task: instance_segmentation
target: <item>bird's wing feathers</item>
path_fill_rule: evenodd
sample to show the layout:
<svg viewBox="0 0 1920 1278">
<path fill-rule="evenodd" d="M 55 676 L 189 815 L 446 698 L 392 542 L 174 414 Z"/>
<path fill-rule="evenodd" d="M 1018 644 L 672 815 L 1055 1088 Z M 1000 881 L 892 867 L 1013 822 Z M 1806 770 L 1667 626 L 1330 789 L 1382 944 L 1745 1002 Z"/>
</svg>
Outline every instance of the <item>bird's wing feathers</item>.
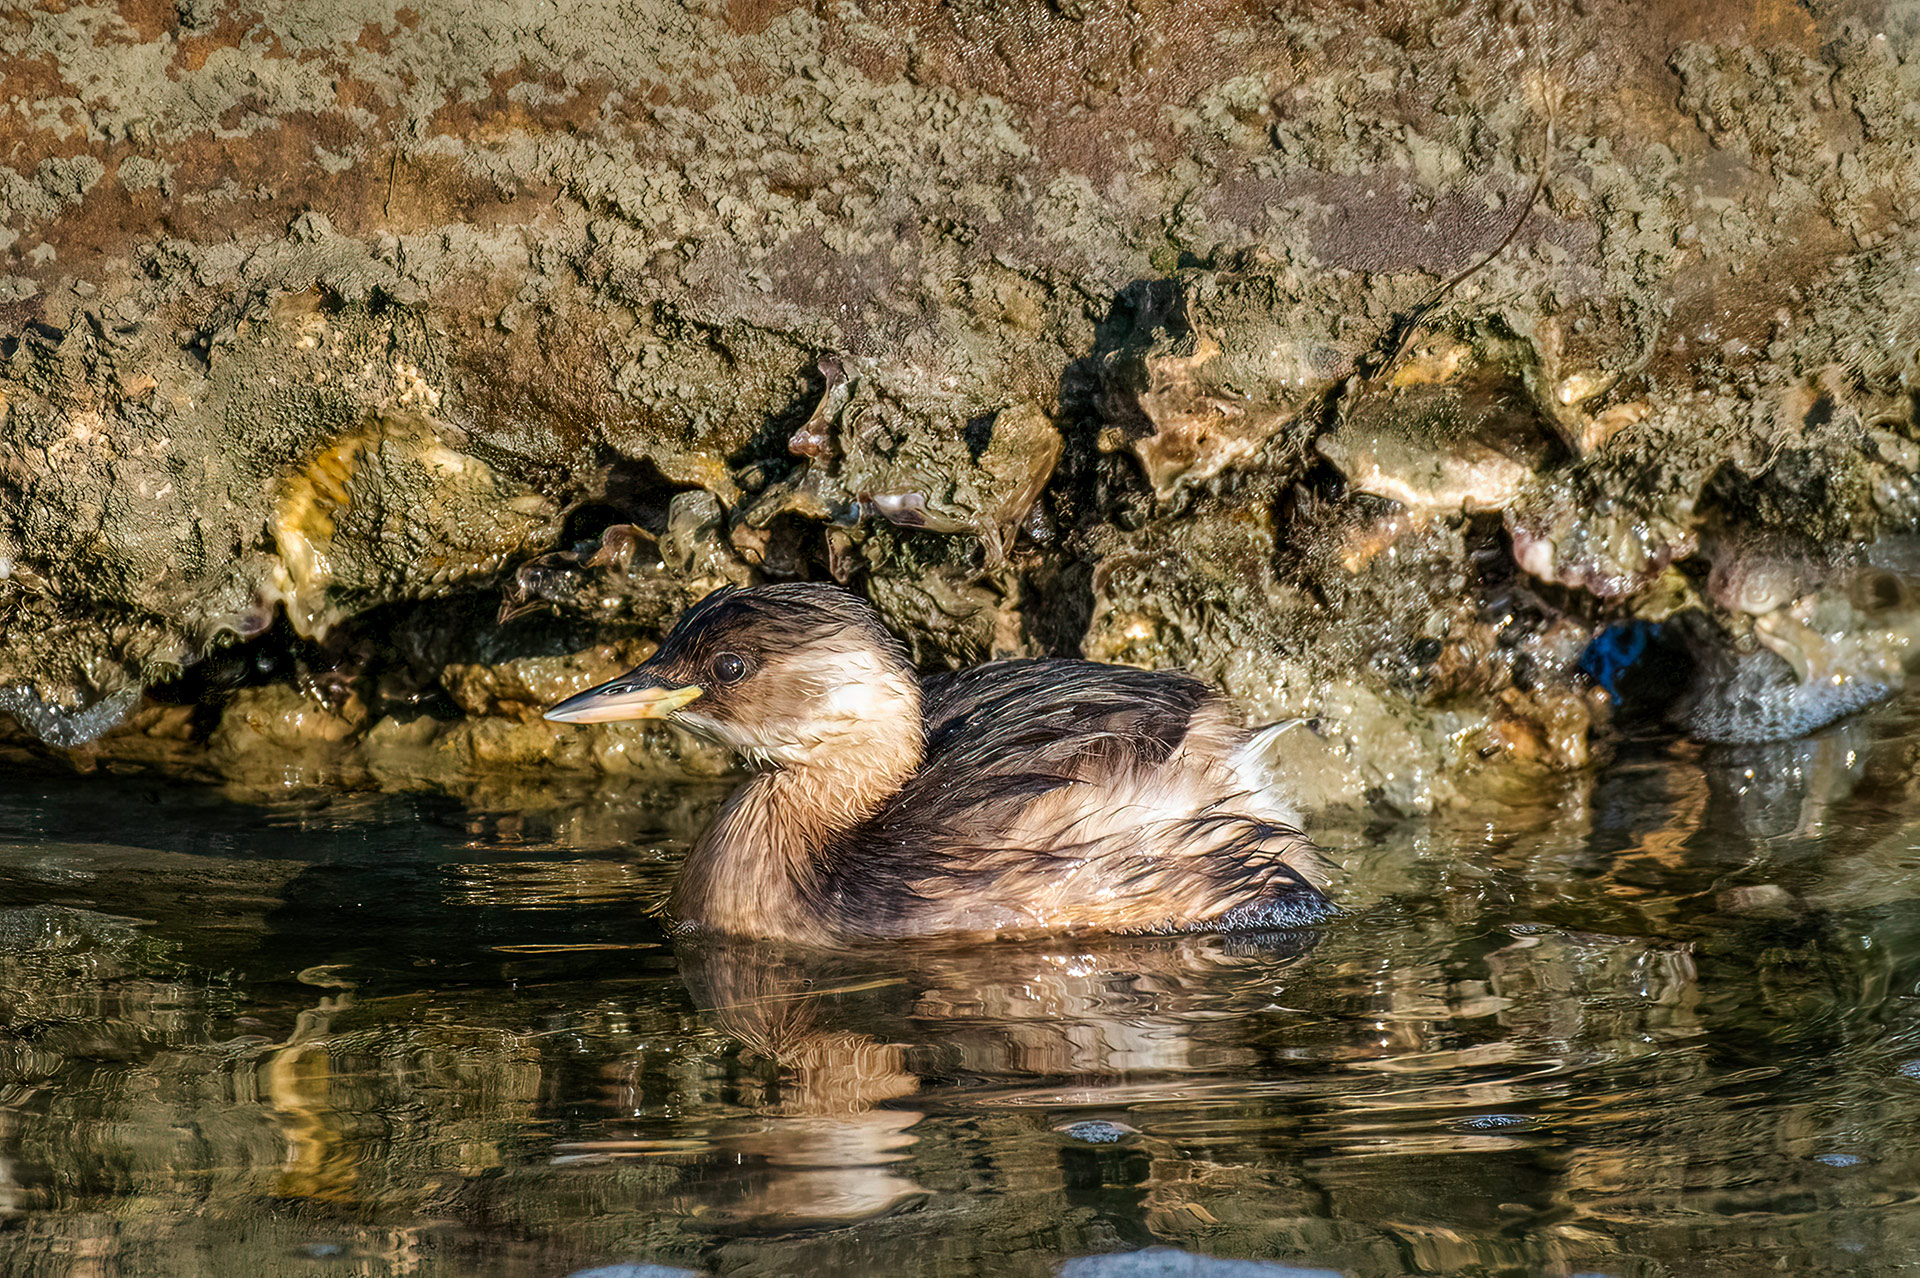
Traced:
<svg viewBox="0 0 1920 1278">
<path fill-rule="evenodd" d="M 1324 902 L 1297 863 L 1312 847 L 1297 830 L 1246 812 L 1231 757 L 1245 740 L 1219 694 L 1195 678 L 1065 660 L 1000 662 L 932 679 L 925 688 L 926 756 L 921 768 L 859 832 L 862 855 L 843 865 L 860 882 L 859 899 L 900 926 L 913 917 L 937 918 L 944 930 L 1000 931 L 1073 925 L 1140 932 L 1223 916 L 1243 903 Z"/>
<path fill-rule="evenodd" d="M 921 777 L 996 775 L 1031 770 L 1036 759 L 1061 769 L 1060 780 L 1097 780 L 1105 770 L 1165 762 L 1186 738 L 1197 711 L 1220 703 L 1219 695 L 1201 681 L 1182 674 L 1144 671 L 1074 660 L 1042 659 L 993 663 L 929 680 L 926 687 L 927 754 Z"/>
</svg>

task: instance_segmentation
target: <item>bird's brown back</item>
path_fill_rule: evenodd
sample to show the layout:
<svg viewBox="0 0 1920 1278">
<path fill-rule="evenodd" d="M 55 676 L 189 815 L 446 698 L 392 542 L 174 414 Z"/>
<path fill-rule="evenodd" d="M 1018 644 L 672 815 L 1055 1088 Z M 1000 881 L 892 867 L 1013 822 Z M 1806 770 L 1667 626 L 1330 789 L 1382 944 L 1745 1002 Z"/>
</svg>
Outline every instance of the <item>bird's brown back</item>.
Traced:
<svg viewBox="0 0 1920 1278">
<path fill-rule="evenodd" d="M 848 930 L 877 934 L 1086 930 L 1175 931 L 1232 921 L 1277 926 L 1325 913 L 1330 906 L 1313 881 L 1320 863 L 1308 840 L 1244 788 L 1231 756 L 1247 740 L 1217 692 L 1190 676 L 1055 659 L 995 663 L 929 680 L 924 691 L 927 743 L 923 766 L 881 810 L 828 852 L 823 902 Z"/>
</svg>

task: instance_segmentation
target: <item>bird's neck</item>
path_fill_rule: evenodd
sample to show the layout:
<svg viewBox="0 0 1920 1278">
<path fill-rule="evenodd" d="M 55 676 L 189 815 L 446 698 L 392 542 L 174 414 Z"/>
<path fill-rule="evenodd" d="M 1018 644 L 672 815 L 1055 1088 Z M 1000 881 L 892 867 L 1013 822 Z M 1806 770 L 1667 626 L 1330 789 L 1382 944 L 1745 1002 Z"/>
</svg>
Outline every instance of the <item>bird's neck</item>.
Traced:
<svg viewBox="0 0 1920 1278">
<path fill-rule="evenodd" d="M 736 936 L 820 943 L 834 940 L 836 928 L 826 913 L 829 884 L 848 836 L 877 813 L 920 767 L 924 746 L 924 730 L 917 695 L 893 714 L 874 717 L 797 761 L 787 762 L 754 776 L 732 796 L 711 828 L 697 841 L 683 869 L 670 908 L 681 925 Z"/>
</svg>

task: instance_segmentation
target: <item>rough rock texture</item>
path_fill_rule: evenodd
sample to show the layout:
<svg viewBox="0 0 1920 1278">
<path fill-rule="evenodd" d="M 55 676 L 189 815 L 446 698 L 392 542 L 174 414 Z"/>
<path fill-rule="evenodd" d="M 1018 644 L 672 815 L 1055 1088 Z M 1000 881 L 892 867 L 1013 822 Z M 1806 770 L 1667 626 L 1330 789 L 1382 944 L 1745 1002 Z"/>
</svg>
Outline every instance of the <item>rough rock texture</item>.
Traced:
<svg viewBox="0 0 1920 1278">
<path fill-rule="evenodd" d="M 1670 650 L 1759 700 L 1761 720 L 1799 724 L 1810 671 L 1898 686 L 1911 573 L 1881 566 L 1864 600 L 1856 585 L 1919 520 L 1920 7 L 1910 2 L 1247 4 L 1098 0 L 1016 3 L 423 5 L 126 0 L 17 9 L 0 26 L 0 705 L 41 741 L 69 747 L 134 714 L 86 757 L 151 751 L 123 741 L 162 721 L 181 750 L 252 759 L 313 714 L 250 694 L 244 725 L 218 722 L 231 688 L 281 682 L 326 712 L 308 726 L 336 746 L 496 716 L 511 678 L 472 668 L 641 642 L 681 604 L 721 582 L 818 575 L 863 588 L 931 664 L 1042 650 L 1193 668 L 1224 683 L 1256 714 L 1315 718 L 1303 779 L 1417 808 L 1483 757 L 1577 766 L 1617 687 L 1592 675 L 1591 643 L 1621 622 L 1666 625 Z M 1818 571 L 1756 619 L 1706 583 L 1786 536 Z M 458 757 L 521 763 L 534 751 L 473 738 Z M 1761 647 L 1795 669 L 1726 676 Z M 193 714 L 134 709 L 140 688 Z"/>
</svg>

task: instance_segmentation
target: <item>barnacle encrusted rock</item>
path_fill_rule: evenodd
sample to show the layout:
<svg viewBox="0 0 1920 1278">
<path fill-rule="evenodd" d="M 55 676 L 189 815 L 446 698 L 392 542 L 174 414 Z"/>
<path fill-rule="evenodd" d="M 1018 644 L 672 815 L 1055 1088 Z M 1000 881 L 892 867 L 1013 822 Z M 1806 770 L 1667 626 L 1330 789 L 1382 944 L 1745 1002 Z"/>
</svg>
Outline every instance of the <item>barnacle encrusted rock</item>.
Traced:
<svg viewBox="0 0 1920 1278">
<path fill-rule="evenodd" d="M 73 0 L 0 27 L 0 312 L 0 710 L 48 743 L 164 731 L 184 749 L 248 689 L 282 682 L 329 707 L 366 707 L 336 746 L 446 735 L 436 724 L 509 718 L 455 671 L 645 640 L 684 602 L 724 583 L 828 576 L 869 594 L 930 666 L 1042 650 L 1196 666 L 1261 714 L 1303 713 L 1366 790 L 1417 806 L 1486 756 L 1573 766 L 1617 702 L 1582 652 L 1612 627 L 1698 613 L 1699 634 L 1755 643 L 1785 601 L 1716 588 L 1733 547 L 1789 532 L 1832 559 L 1920 525 L 1919 17 L 1902 4 L 1677 6 L 1109 4 L 531 7 L 507 3 L 133 6 Z M 1864 612 L 1815 631 L 1859 656 L 1893 627 Z M 516 735 L 447 752 L 464 759 L 532 757 Z M 139 691 L 198 706 L 184 730 Z"/>
<path fill-rule="evenodd" d="M 540 493 L 505 482 L 481 459 L 449 447 L 430 422 L 420 418 L 380 417 L 329 440 L 279 480 L 268 528 L 278 560 L 266 585 L 298 634 L 321 636 L 337 621 L 390 598 L 442 594 L 476 578 L 489 581 L 511 562 L 555 539 L 557 507 Z"/>
<path fill-rule="evenodd" d="M 1336 426 L 1317 437 L 1316 448 L 1358 491 L 1394 501 L 1410 510 L 1435 514 L 1499 513 L 1516 503 L 1538 473 L 1557 457 L 1551 428 L 1524 392 L 1519 374 L 1501 365 L 1508 359 L 1524 365 L 1529 350 L 1511 351 L 1519 344 L 1482 337 L 1481 348 L 1443 334 L 1414 348 L 1379 384 L 1359 384 L 1344 404 Z"/>
</svg>

